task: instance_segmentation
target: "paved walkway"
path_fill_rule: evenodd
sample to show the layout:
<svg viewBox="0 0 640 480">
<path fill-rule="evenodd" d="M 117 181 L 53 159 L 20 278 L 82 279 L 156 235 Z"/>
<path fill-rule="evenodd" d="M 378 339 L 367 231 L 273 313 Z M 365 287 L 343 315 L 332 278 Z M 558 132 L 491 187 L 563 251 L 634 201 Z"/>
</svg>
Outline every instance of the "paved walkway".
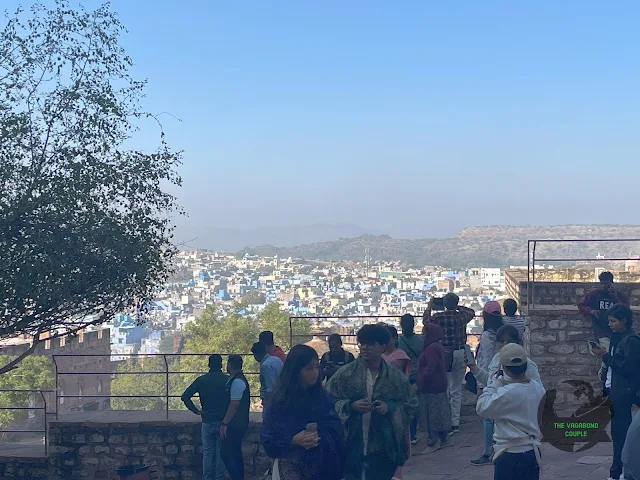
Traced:
<svg viewBox="0 0 640 480">
<path fill-rule="evenodd" d="M 486 466 L 474 466 L 469 463 L 472 459 L 479 457 L 483 450 L 483 441 L 482 424 L 479 418 L 475 417 L 463 417 L 460 432 L 451 439 L 453 446 L 428 455 L 414 455 L 405 467 L 404 480 L 488 480 L 493 479 L 494 469 L 492 465 Z M 609 476 L 609 470 L 611 463 L 612 447 L 611 443 L 600 444 L 585 452 L 577 453 L 569 453 L 558 450 L 547 444 L 543 444 L 542 452 L 543 472 L 542 480 L 555 479 L 606 480 Z M 426 447 L 423 439 L 418 445 L 413 448 L 414 452 L 420 452 Z"/>
</svg>

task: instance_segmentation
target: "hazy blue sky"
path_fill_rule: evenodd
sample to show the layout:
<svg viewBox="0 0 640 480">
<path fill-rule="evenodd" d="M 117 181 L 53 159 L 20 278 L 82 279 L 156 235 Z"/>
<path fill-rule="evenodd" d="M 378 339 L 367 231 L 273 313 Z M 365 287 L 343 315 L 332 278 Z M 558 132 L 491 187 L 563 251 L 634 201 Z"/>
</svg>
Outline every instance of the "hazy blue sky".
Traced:
<svg viewBox="0 0 640 480">
<path fill-rule="evenodd" d="M 640 223 L 640 165 L 640 3 L 635 0 L 457 1 L 315 1 L 111 0 L 130 32 L 123 41 L 136 64 L 135 74 L 150 79 L 145 105 L 151 112 L 170 112 L 184 122 L 164 118 L 169 141 L 185 151 L 184 185 L 178 197 L 191 216 L 186 223 L 229 228 L 347 222 L 399 236 L 446 236 L 465 226 L 491 224 Z"/>
</svg>

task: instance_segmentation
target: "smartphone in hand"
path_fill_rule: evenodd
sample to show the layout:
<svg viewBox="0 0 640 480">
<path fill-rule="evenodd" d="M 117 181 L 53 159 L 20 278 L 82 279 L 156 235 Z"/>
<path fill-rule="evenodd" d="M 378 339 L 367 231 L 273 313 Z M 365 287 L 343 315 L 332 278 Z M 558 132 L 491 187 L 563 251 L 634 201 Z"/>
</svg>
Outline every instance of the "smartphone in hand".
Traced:
<svg viewBox="0 0 640 480">
<path fill-rule="evenodd" d="M 587 342 L 588 344 L 588 348 L 589 352 L 591 355 L 595 355 L 593 351 L 594 348 L 597 348 L 601 346 L 596 342 L 591 340 Z"/>
<path fill-rule="evenodd" d="M 318 427 L 317 423 L 310 423 L 306 425 L 306 431 L 309 432 L 317 432 L 317 427 Z"/>
</svg>

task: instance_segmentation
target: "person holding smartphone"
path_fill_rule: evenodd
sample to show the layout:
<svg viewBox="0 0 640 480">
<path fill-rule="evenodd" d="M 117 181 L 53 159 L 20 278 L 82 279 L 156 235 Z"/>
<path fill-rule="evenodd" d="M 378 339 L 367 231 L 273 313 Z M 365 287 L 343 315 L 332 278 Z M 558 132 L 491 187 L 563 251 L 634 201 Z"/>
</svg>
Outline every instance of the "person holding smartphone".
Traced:
<svg viewBox="0 0 640 480">
<path fill-rule="evenodd" d="M 392 478 L 398 466 L 403 466 L 409 457 L 409 444 L 406 436 L 411 419 L 418 413 L 419 404 L 416 392 L 402 372 L 382 359 L 382 355 L 390 339 L 390 334 L 385 327 L 378 325 L 365 325 L 356 333 L 361 354 L 356 361 L 342 367 L 327 383 L 327 389 L 335 399 L 336 409 L 345 427 L 347 439 L 347 458 L 345 472 L 345 480 L 388 480 Z"/>
<path fill-rule="evenodd" d="M 290 350 L 274 390 L 270 409 L 266 413 L 261 431 L 261 442 L 268 455 L 276 459 L 272 471 L 272 480 L 339 480 L 343 478 L 346 455 L 343 429 L 332 400 L 323 387 L 320 372 L 318 355 L 314 349 L 305 345 L 296 345 Z"/>
<path fill-rule="evenodd" d="M 623 304 L 618 304 L 611 307 L 607 313 L 609 327 L 613 332 L 609 351 L 600 346 L 592 347 L 593 353 L 602 359 L 607 371 L 606 376 L 605 391 L 611 399 L 611 434 L 613 446 L 613 461 L 610 471 L 610 478 L 614 480 L 621 478 L 623 471 L 622 453 L 628 429 L 632 421 L 632 412 L 633 404 L 640 405 L 640 337 L 633 329 L 633 314 L 629 307 Z"/>
<path fill-rule="evenodd" d="M 433 298 L 429 303 L 425 315 L 426 322 L 440 325 L 444 331 L 445 336 L 443 344 L 448 353 L 447 362 L 448 393 L 450 399 L 452 422 L 451 434 L 459 432 L 461 406 L 462 406 L 462 385 L 464 380 L 466 369 L 464 361 L 464 351 L 467 340 L 466 328 L 468 323 L 475 318 L 475 310 L 459 305 L 459 296 L 452 292 L 448 292 L 443 298 L 445 311 L 432 314 L 433 306 Z"/>
<path fill-rule="evenodd" d="M 490 361 L 488 366 L 481 366 L 475 362 L 473 358 L 465 358 L 465 362 L 468 367 L 479 383 L 487 385 L 499 380 L 509 380 L 505 375 L 500 363 L 499 349 Z M 489 417 L 483 417 L 484 440 L 485 446 L 483 454 L 478 458 L 471 461 L 473 465 L 478 466 L 491 465 L 494 452 L 494 437 L 495 423 L 493 418 Z M 511 325 L 504 325 L 498 329 L 496 336 L 496 348 L 500 349 L 509 344 L 517 344 L 522 346 L 522 340 L 518 333 L 517 328 Z M 533 360 L 528 359 L 527 363 L 526 374 L 528 378 L 542 384 L 537 366 Z"/>
</svg>

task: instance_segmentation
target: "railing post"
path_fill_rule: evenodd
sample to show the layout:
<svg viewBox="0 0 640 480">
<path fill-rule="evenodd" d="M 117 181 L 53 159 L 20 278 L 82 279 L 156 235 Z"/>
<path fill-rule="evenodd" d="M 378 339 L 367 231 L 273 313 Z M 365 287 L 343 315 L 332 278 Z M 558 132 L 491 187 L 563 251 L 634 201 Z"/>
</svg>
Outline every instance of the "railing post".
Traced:
<svg viewBox="0 0 640 480">
<path fill-rule="evenodd" d="M 45 396 L 43 391 L 39 389 L 39 392 L 42 397 L 44 409 L 44 437 L 45 455 L 48 455 L 48 430 L 47 409 L 47 405 L 46 396 Z"/>
<path fill-rule="evenodd" d="M 292 348 L 293 346 L 293 327 L 292 316 L 289 316 L 289 320 L 290 336 L 290 341 L 289 348 Z"/>
<path fill-rule="evenodd" d="M 166 354 L 162 354 L 163 359 L 165 364 L 165 388 L 166 410 L 166 418 L 168 421 L 169 417 L 169 371 L 168 362 L 166 356 Z"/>
<path fill-rule="evenodd" d="M 535 306 L 535 266 L 536 258 L 535 260 L 537 242 L 534 240 L 532 250 L 532 272 L 531 295 L 531 302 L 528 306 L 528 312 L 529 310 L 533 311 Z"/>
<path fill-rule="evenodd" d="M 56 359 L 56 355 L 52 355 L 52 360 L 54 364 L 55 386 L 55 405 L 56 403 L 55 410 L 56 420 L 58 420 L 58 415 L 59 393 L 59 387 L 58 372 L 58 368 Z"/>
</svg>

